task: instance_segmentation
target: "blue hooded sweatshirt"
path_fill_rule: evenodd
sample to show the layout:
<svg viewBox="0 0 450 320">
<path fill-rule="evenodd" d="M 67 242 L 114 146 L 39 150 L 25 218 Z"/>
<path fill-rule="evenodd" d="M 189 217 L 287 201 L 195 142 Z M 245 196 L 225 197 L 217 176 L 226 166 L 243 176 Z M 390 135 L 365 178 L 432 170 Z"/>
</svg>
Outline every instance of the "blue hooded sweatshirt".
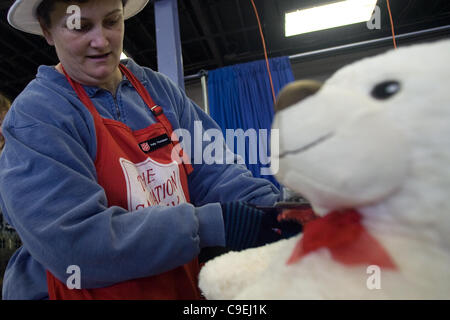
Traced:
<svg viewBox="0 0 450 320">
<path fill-rule="evenodd" d="M 46 269 L 51 272 L 64 283 L 69 276 L 68 267 L 76 264 L 81 270 L 81 288 L 97 288 L 132 279 L 163 273 L 194 259 L 203 247 L 226 245 L 220 203 L 239 200 L 262 205 L 272 205 L 279 199 L 279 190 L 265 179 L 254 178 L 243 164 L 197 164 L 192 160 L 194 171 L 188 178 L 191 202 L 174 207 L 155 206 L 140 209 L 131 213 L 120 207 L 108 206 L 104 190 L 97 182 L 95 162 L 97 148 L 94 122 L 91 114 L 79 99 L 64 76 L 53 67 L 40 66 L 36 77 L 15 100 L 1 127 L 7 142 L 0 158 L 0 206 L 6 220 L 16 229 L 23 243 L 10 260 L 4 277 L 3 299 L 48 299 Z M 155 102 L 162 107 L 174 130 L 181 129 L 193 135 L 200 120 L 204 130 L 221 128 L 196 105 L 172 82 L 164 75 L 139 66 L 131 60 L 122 61 L 145 86 Z M 102 117 L 121 121 L 133 130 L 143 129 L 157 121 L 129 81 L 125 77 L 118 86 L 115 98 L 110 92 L 97 87 L 83 86 Z M 208 143 L 202 141 L 203 150 Z M 224 153 L 228 152 L 224 144 Z"/>
</svg>

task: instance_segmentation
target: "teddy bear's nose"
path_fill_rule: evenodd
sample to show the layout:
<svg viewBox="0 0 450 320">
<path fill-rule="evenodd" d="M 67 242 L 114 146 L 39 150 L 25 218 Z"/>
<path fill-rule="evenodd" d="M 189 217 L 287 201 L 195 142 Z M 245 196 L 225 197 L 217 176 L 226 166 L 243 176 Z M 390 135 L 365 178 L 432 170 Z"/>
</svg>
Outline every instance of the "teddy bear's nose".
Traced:
<svg viewBox="0 0 450 320">
<path fill-rule="evenodd" d="M 319 91 L 322 86 L 322 83 L 312 80 L 300 80 L 291 83 L 285 86 L 278 95 L 277 100 L 275 106 L 275 112 L 278 112 L 290 106 L 295 104 Z"/>
</svg>

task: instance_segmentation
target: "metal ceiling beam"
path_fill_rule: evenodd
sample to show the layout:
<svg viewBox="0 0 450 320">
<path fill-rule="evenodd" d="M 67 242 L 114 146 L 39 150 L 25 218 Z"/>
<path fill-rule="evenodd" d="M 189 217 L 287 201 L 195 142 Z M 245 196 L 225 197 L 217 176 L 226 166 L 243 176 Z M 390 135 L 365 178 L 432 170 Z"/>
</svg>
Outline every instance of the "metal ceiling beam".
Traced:
<svg viewBox="0 0 450 320">
<path fill-rule="evenodd" d="M 317 57 L 323 54 L 333 53 L 333 54 L 350 49 L 362 48 L 366 48 L 375 45 L 382 45 L 389 44 L 392 40 L 392 36 L 385 37 L 371 40 L 347 44 L 345 45 L 327 48 L 320 50 L 311 51 L 293 55 L 289 56 L 289 60 L 296 60 L 300 59 L 305 58 Z M 401 40 L 410 40 L 419 37 L 441 35 L 450 33 L 450 25 L 445 25 L 447 26 L 443 26 L 402 34 L 396 35 L 396 39 Z M 201 78 L 206 72 L 206 75 L 208 71 L 202 70 L 196 74 L 190 75 L 185 77 L 186 80 L 193 80 Z M 274 53 L 282 53 L 282 49 L 277 52 Z M 253 54 L 249 54 L 249 58 L 250 56 Z"/>
<path fill-rule="evenodd" d="M 214 37 L 225 36 L 237 35 L 241 35 L 248 32 L 253 32 L 257 31 L 259 36 L 259 31 L 258 26 L 249 26 L 251 27 L 247 27 L 239 29 L 227 31 L 221 32 L 223 33 L 218 33 L 213 35 Z M 190 44 L 190 43 L 206 41 L 209 38 L 206 36 L 198 36 L 197 38 L 193 39 L 183 40 L 182 42 L 183 46 L 185 44 Z M 248 38 L 245 39 L 248 40 Z"/>
<path fill-rule="evenodd" d="M 206 39 L 214 58 L 216 61 L 218 66 L 221 67 L 224 65 L 224 62 L 221 54 L 217 44 L 215 41 L 214 36 L 210 29 L 210 22 L 203 10 L 198 0 L 192 0 L 191 2 L 193 7 L 196 18 L 201 26 L 203 32 L 207 39 Z"/>
<path fill-rule="evenodd" d="M 187 9 L 184 1 L 181 1 L 180 4 L 183 11 L 184 12 L 187 19 L 191 25 L 193 30 L 195 30 L 195 34 L 196 38 L 191 41 L 191 40 L 185 41 L 187 40 L 182 40 L 182 45 L 188 44 L 189 43 L 193 41 L 197 41 L 197 39 L 201 38 L 201 36 L 194 22 L 191 13 L 190 15 Z M 211 57 L 210 56 L 208 48 L 205 45 L 203 41 L 199 41 L 202 48 L 207 58 Z M 189 56 L 189 52 L 184 52 L 184 56 L 190 58 Z M 192 61 L 192 59 L 189 60 Z"/>
<path fill-rule="evenodd" d="M 140 16 L 136 16 L 136 20 L 135 20 L 139 26 L 143 33 L 146 38 L 150 39 L 152 46 L 156 46 L 156 41 L 153 36 L 147 29 L 143 23 L 141 19 L 141 18 L 138 17 Z"/>
<path fill-rule="evenodd" d="M 25 60 L 33 65 L 36 65 L 36 61 L 35 61 L 29 57 L 29 55 L 23 53 L 25 52 L 18 52 L 14 46 L 5 41 L 0 37 L 0 44 L 10 49 L 16 55 L 9 59 L 9 61 L 10 61 L 16 57 L 19 57 Z M 15 63 L 14 68 L 19 69 L 21 73 L 27 74 L 28 72 L 29 71 L 25 69 L 20 65 L 22 64 L 16 64 Z"/>
<path fill-rule="evenodd" d="M 266 41 L 266 45 L 270 50 L 275 50 L 284 46 L 284 39 L 278 35 L 284 35 L 284 16 L 279 16 L 278 12 L 278 7 L 274 1 L 264 1 L 258 9 L 260 17 L 263 27 L 264 36 Z"/>
<path fill-rule="evenodd" d="M 244 21 L 242 12 L 241 7 L 239 4 L 239 0 L 235 0 L 235 6 L 236 6 L 239 19 L 241 26 L 241 30 L 244 30 L 245 28 L 245 23 Z M 244 51 L 249 51 L 250 49 L 249 44 L 249 40 L 247 32 L 243 31 L 242 32 L 243 36 L 244 34 L 245 44 L 246 50 Z"/>
<path fill-rule="evenodd" d="M 227 38 L 223 35 L 224 31 L 224 28 L 221 21 L 221 18 L 218 11 L 217 7 L 217 3 L 212 3 L 210 6 L 212 18 L 216 25 L 219 32 L 219 36 L 221 40 L 225 46 L 226 49 L 228 49 L 228 43 Z"/>
<path fill-rule="evenodd" d="M 5 22 L 0 20 L 0 26 L 5 30 L 2 30 L 2 33 L 6 32 L 10 37 L 14 38 L 18 38 L 25 43 L 31 47 L 44 57 L 48 59 L 50 60 L 48 61 L 55 61 L 55 56 L 52 56 L 47 53 L 39 44 L 35 44 L 37 43 L 29 38 L 35 36 L 26 36 L 21 32 L 14 29 L 7 23 L 5 18 Z M 3 40 L 6 40 L 5 37 L 2 37 Z"/>
<path fill-rule="evenodd" d="M 144 38 L 142 39 L 145 39 L 145 45 L 149 47 L 154 51 L 156 50 L 157 46 L 156 41 L 155 39 L 147 29 L 146 27 L 139 18 L 138 16 L 136 21 L 135 19 L 135 21 L 138 29 L 138 34 L 143 34 L 139 36 Z M 136 50 L 137 54 L 131 56 L 131 58 L 138 57 L 136 56 L 141 56 L 142 59 L 144 59 L 144 64 L 151 67 L 152 63 L 151 62 L 153 57 L 150 57 L 146 55 L 141 55 L 142 50 Z M 129 46 L 130 42 L 128 42 Z"/>
<path fill-rule="evenodd" d="M 138 54 L 142 51 L 138 48 L 137 48 L 135 44 L 131 41 L 129 36 L 125 36 L 124 39 L 124 50 L 128 52 L 128 51 L 131 52 L 135 54 Z M 133 55 L 132 53 L 132 57 L 133 59 Z"/>
<path fill-rule="evenodd" d="M 289 57 L 292 60 L 294 60 L 302 58 L 318 56 L 322 54 L 331 53 L 336 53 L 340 51 L 348 49 L 363 48 L 373 45 L 387 44 L 391 42 L 393 37 L 390 36 L 371 40 L 358 42 L 319 50 L 297 54 Z M 444 26 L 433 28 L 402 34 L 396 35 L 396 40 L 404 40 L 413 38 L 421 36 L 429 36 L 435 33 L 445 32 L 444 33 L 450 32 L 450 25 L 446 25 L 448 26 Z"/>
</svg>

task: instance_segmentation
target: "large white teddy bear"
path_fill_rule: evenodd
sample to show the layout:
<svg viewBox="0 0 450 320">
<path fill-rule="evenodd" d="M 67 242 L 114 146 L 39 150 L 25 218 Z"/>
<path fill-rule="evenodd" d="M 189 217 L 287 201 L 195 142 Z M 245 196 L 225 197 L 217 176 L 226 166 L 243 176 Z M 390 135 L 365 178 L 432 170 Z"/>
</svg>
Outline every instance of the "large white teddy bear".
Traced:
<svg viewBox="0 0 450 320">
<path fill-rule="evenodd" d="M 236 252 L 231 252 L 207 262 L 200 273 L 199 286 L 207 299 L 450 299 L 450 40 L 436 42 L 405 47 L 354 63 L 339 70 L 316 93 L 289 107 L 277 112 L 273 127 L 279 130 L 279 171 L 275 175 L 281 183 L 309 199 L 316 213 L 322 217 L 305 224 L 303 234 L 262 247 Z"/>
</svg>

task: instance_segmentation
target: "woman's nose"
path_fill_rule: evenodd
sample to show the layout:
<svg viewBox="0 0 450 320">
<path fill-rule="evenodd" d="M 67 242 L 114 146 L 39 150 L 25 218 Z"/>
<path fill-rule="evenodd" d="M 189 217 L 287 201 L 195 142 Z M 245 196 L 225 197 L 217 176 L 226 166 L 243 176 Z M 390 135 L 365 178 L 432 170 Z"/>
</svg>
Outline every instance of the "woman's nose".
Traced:
<svg viewBox="0 0 450 320">
<path fill-rule="evenodd" d="M 91 44 L 90 42 L 91 47 L 100 49 L 108 46 L 109 44 L 109 42 L 105 34 L 105 31 L 103 27 L 98 27 L 93 30 L 92 31 L 92 35 Z"/>
</svg>

